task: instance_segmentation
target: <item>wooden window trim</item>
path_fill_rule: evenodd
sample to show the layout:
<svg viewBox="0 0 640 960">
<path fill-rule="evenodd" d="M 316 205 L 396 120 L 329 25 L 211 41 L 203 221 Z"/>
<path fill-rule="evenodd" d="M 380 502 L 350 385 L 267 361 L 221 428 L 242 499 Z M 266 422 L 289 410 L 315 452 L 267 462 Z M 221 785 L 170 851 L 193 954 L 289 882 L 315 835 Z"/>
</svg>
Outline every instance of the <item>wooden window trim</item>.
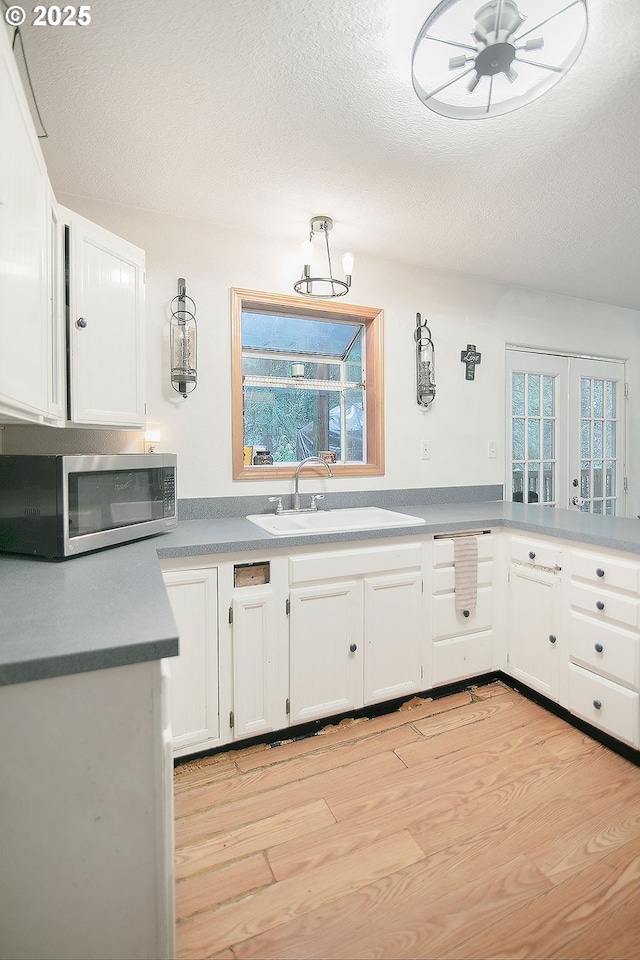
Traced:
<svg viewBox="0 0 640 960">
<path fill-rule="evenodd" d="M 290 295 L 267 293 L 231 287 L 232 351 L 231 363 L 232 413 L 232 471 L 234 480 L 286 479 L 294 476 L 296 463 L 253 466 L 245 466 L 243 452 L 244 430 L 243 414 L 241 317 L 243 309 L 271 309 L 281 314 L 299 314 L 301 310 L 315 317 L 339 321 L 340 316 L 361 320 L 365 326 L 366 363 L 365 372 L 365 403 L 367 430 L 367 462 L 360 464 L 331 464 L 334 477 L 363 477 L 384 475 L 384 374 L 383 351 L 383 310 L 342 302 L 338 304 Z M 318 467 L 318 475 L 324 472 Z"/>
</svg>

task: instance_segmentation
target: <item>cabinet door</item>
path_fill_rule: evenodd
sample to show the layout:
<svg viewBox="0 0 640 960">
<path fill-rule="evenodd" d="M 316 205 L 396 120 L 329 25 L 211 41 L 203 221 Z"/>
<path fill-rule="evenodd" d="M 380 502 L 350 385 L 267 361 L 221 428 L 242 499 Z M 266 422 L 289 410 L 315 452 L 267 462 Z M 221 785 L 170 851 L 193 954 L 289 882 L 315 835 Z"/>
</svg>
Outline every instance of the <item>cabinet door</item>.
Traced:
<svg viewBox="0 0 640 960">
<path fill-rule="evenodd" d="M 165 571 L 164 576 L 169 598 L 179 633 L 180 655 L 167 660 L 171 676 L 169 702 L 174 752 L 191 752 L 196 748 L 204 749 L 215 744 L 220 737 L 219 704 L 219 664 L 217 618 L 217 572 L 214 568 L 194 571 Z"/>
<path fill-rule="evenodd" d="M 69 231 L 69 352 L 70 420 L 76 424 L 91 424 L 141 428 L 144 424 L 145 366 L 144 319 L 144 251 L 72 212 L 67 210 L 65 214 Z"/>
<path fill-rule="evenodd" d="M 233 619 L 232 643 L 234 736 L 238 738 L 249 737 L 274 729 L 284 710 L 284 702 L 277 703 L 278 685 L 277 679 L 278 661 L 275 600 L 272 593 L 264 593 L 232 599 Z"/>
<path fill-rule="evenodd" d="M 555 575 L 512 564 L 510 573 L 509 606 L 510 607 L 507 672 L 553 700 L 558 700 L 560 643 L 558 636 L 560 579 Z"/>
<path fill-rule="evenodd" d="M 416 692 L 421 689 L 424 624 L 421 614 L 422 604 L 422 580 L 419 572 L 404 573 L 364 579 L 364 614 L 365 636 L 364 677 L 364 704 L 388 700 Z"/>
<path fill-rule="evenodd" d="M 48 182 L 46 170 L 6 31 L 0 28 L 0 415 L 1 419 L 49 422 L 48 387 L 48 355 L 49 339 L 47 297 L 48 217 Z"/>
<path fill-rule="evenodd" d="M 362 659 L 363 653 L 362 582 L 346 581 L 292 590 L 290 596 L 290 678 L 291 722 L 296 723 L 342 712 L 362 706 Z"/>
</svg>

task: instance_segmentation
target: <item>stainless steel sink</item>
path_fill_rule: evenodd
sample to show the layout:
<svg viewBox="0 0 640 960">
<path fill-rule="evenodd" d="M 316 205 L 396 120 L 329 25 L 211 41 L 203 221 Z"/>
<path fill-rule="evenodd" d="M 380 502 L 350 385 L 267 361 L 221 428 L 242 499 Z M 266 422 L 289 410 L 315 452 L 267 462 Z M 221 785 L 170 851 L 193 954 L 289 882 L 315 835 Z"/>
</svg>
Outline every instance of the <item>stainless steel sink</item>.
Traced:
<svg viewBox="0 0 640 960">
<path fill-rule="evenodd" d="M 316 512 L 275 514 L 250 515 L 245 518 L 275 536 L 343 532 L 371 529 L 411 526 L 427 522 L 422 518 L 375 507 L 361 507 L 330 510 L 320 510 Z"/>
</svg>

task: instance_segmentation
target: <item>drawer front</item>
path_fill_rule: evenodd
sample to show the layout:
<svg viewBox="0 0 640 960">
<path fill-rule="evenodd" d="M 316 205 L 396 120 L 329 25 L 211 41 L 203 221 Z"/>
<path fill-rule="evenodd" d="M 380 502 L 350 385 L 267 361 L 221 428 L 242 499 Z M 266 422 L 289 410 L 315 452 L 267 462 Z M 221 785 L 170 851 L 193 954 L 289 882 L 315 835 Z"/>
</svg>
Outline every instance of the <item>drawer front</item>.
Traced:
<svg viewBox="0 0 640 960">
<path fill-rule="evenodd" d="M 309 554 L 291 557 L 289 561 L 290 584 L 331 579 L 337 579 L 373 573 L 420 567 L 422 556 L 422 544 L 416 543 L 343 551 L 330 551 L 325 553 Z"/>
<path fill-rule="evenodd" d="M 639 618 L 639 601 L 617 594 L 572 582 L 570 590 L 572 607 L 585 612 L 602 622 L 615 622 L 627 627 L 638 628 Z"/>
<path fill-rule="evenodd" d="M 453 566 L 454 561 L 454 537 L 439 539 L 434 539 L 433 546 L 433 568 Z M 475 535 L 478 545 L 478 558 L 479 562 L 492 560 L 494 549 L 494 539 L 492 535 L 488 534 L 479 534 Z"/>
<path fill-rule="evenodd" d="M 637 634 L 612 625 L 598 622 L 572 610 L 570 624 L 570 657 L 590 670 L 626 685 L 638 688 L 640 681 L 638 665 L 639 661 L 640 639 Z"/>
<path fill-rule="evenodd" d="M 451 593 L 433 597 L 433 622 L 432 639 L 436 640 L 473 633 L 490 629 L 492 625 L 492 590 L 488 588 L 478 589 L 476 609 L 465 618 L 463 611 L 455 611 L 455 596 Z"/>
<path fill-rule="evenodd" d="M 436 686 L 468 678 L 490 672 L 493 668 L 492 637 L 491 631 L 478 634 L 440 641 L 433 644 L 432 684 Z"/>
<path fill-rule="evenodd" d="M 569 664 L 569 708 L 570 712 L 619 739 L 637 747 L 640 710 L 640 694 L 587 671 L 576 665 Z"/>
<path fill-rule="evenodd" d="M 452 566 L 445 566 L 433 570 L 431 575 L 432 579 L 432 594 L 453 593 L 455 586 L 455 568 Z M 478 563 L 478 576 L 477 581 L 478 587 L 484 587 L 491 586 L 493 579 L 493 562 L 486 562 Z"/>
<path fill-rule="evenodd" d="M 600 555 L 595 551 L 591 552 L 575 550 L 571 554 L 571 569 L 572 577 L 586 580 L 605 588 L 622 590 L 637 594 L 640 590 L 640 563 L 609 557 L 604 553 Z"/>
<path fill-rule="evenodd" d="M 562 552 L 560 548 L 544 542 L 522 537 L 511 537 L 511 559 L 517 562 L 537 567 L 541 566 L 553 569 L 561 565 Z"/>
</svg>

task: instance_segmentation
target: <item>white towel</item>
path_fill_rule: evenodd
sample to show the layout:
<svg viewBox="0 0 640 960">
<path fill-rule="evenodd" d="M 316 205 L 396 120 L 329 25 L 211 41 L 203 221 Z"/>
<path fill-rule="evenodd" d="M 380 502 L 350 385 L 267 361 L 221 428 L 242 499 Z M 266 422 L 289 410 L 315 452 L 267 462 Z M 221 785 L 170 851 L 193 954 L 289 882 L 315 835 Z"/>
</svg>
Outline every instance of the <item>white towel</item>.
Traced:
<svg viewBox="0 0 640 960">
<path fill-rule="evenodd" d="M 467 609 L 471 615 L 475 610 L 477 603 L 478 548 L 476 536 L 453 537 L 454 542 L 455 596 L 455 608 L 458 613 Z"/>
</svg>

